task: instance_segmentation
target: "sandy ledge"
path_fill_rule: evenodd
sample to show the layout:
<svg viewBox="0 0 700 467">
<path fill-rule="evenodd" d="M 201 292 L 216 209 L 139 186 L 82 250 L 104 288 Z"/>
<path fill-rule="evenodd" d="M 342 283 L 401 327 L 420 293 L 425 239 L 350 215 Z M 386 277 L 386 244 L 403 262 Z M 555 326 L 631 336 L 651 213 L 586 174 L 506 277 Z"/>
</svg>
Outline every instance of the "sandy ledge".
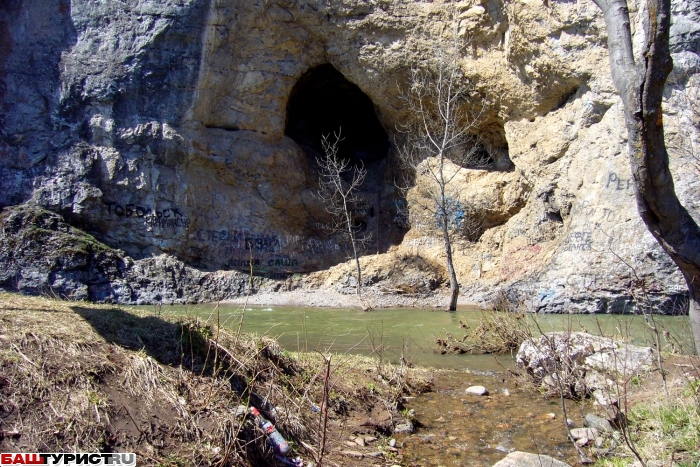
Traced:
<svg viewBox="0 0 700 467">
<path fill-rule="evenodd" d="M 230 304 L 241 304 L 246 303 L 254 305 L 300 306 L 371 309 L 407 307 L 420 308 L 446 308 L 449 300 L 448 294 L 434 294 L 425 296 L 390 294 L 368 289 L 363 293 L 361 298 L 354 294 L 347 294 L 327 289 L 302 289 L 304 290 L 281 291 L 273 292 L 261 291 L 248 297 L 242 296 L 224 302 Z M 474 307 L 473 303 L 459 301 L 460 307 Z"/>
</svg>

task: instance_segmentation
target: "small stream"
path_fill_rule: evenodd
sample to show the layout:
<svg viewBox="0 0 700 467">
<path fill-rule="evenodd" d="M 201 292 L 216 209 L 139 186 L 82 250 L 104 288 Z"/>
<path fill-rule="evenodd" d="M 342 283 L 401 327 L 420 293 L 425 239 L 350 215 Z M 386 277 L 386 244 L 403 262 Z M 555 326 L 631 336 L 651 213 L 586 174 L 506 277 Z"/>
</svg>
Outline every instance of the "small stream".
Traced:
<svg viewBox="0 0 700 467">
<path fill-rule="evenodd" d="M 406 403 L 407 408 L 415 410 L 415 418 L 423 425 L 410 435 L 397 435 L 396 439 L 404 457 L 404 462 L 414 466 L 450 466 L 454 465 L 491 466 L 510 452 L 517 450 L 546 454 L 569 463 L 576 461 L 576 452 L 566 438 L 559 400 L 548 400 L 517 387 L 514 380 L 506 376 L 508 368 L 514 368 L 514 359 L 509 355 L 496 357 L 485 355 L 439 355 L 433 351 L 435 336 L 443 337 L 446 331 L 457 337 L 464 333 L 459 327 L 460 319 L 474 328 L 483 314 L 480 310 L 462 309 L 452 313 L 441 311 L 402 308 L 365 312 L 356 310 L 286 307 L 250 306 L 243 311 L 241 306 L 194 305 L 162 307 L 161 314 L 182 314 L 199 317 L 235 330 L 243 320 L 242 331 L 268 335 L 276 338 L 285 349 L 292 351 L 315 351 L 362 354 L 397 362 L 402 357 L 416 365 L 451 371 L 438 371 L 432 392 L 420 396 Z M 620 337 L 624 336 L 641 345 L 650 345 L 651 338 L 642 317 L 626 315 L 538 315 L 531 317 L 543 332 L 555 330 L 587 331 Z M 680 342 L 691 342 L 687 317 L 656 317 L 657 325 L 667 330 Z M 487 396 L 466 395 L 464 390 L 471 385 L 484 385 L 491 393 Z M 572 403 L 567 415 L 580 427 L 583 416 L 581 407 Z"/>
<path fill-rule="evenodd" d="M 504 378 L 502 373 L 471 371 L 442 372 L 436 380 L 433 392 L 424 394 L 406 405 L 416 411 L 416 418 L 424 425 L 412 435 L 396 435 L 397 441 L 401 445 L 405 461 L 417 466 L 491 466 L 510 452 L 517 450 L 549 455 L 563 461 L 573 463 L 576 459 L 576 452 L 566 438 L 560 406 L 557 401 L 553 402 L 516 387 L 512 378 Z M 473 385 L 482 385 L 490 391 L 488 396 L 465 395 L 465 389 Z M 579 427 L 582 422 L 581 412 L 571 405 L 568 415 Z"/>
</svg>

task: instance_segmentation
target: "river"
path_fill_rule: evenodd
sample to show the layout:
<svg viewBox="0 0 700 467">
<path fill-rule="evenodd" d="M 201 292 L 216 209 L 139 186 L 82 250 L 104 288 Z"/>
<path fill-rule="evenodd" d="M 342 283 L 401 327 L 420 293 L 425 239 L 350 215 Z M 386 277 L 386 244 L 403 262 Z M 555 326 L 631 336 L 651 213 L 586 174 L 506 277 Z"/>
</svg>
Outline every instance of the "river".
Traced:
<svg viewBox="0 0 700 467">
<path fill-rule="evenodd" d="M 242 320 L 242 331 L 274 336 L 285 349 L 292 351 L 315 351 L 370 355 L 394 362 L 404 359 L 414 364 L 447 371 L 437 372 L 433 391 L 408 402 L 407 407 L 416 411 L 416 417 L 423 425 L 414 434 L 396 436 L 406 462 L 416 466 L 441 466 L 456 465 L 489 467 L 513 450 L 543 453 L 573 463 L 578 456 L 566 438 L 559 402 L 545 399 L 518 387 L 515 380 L 507 377 L 507 369 L 515 368 L 512 355 L 441 355 L 435 352 L 435 336 L 443 337 L 446 331 L 457 337 L 464 333 L 459 326 L 460 320 L 476 327 L 484 312 L 472 309 L 460 309 L 456 312 L 402 308 L 364 312 L 353 309 L 248 306 L 223 305 L 163 306 L 161 313 L 194 316 L 236 330 Z M 530 315 L 533 329 L 587 331 L 627 339 L 638 345 L 651 345 L 652 339 L 643 316 L 623 315 Z M 654 317 L 659 329 L 667 332 L 676 346 L 688 345 L 691 341 L 687 317 L 664 317 Z M 594 410 L 589 406 L 571 403 L 567 414 L 579 427 L 586 411 Z M 469 396 L 463 391 L 471 385 L 483 385 L 491 392 L 488 397 Z"/>
</svg>

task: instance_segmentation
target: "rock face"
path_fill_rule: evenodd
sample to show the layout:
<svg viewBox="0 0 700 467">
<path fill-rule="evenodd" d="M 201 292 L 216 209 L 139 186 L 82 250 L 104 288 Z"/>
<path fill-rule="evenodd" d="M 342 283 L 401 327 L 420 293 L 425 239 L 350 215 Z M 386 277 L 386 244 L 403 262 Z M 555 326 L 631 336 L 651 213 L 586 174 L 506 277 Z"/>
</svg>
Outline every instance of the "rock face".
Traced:
<svg viewBox="0 0 700 467">
<path fill-rule="evenodd" d="M 102 247 L 104 267 L 89 250 L 73 266 L 68 258 L 59 282 L 30 254 L 17 261 L 2 253 L 3 287 L 31 290 L 49 283 L 77 297 L 114 301 L 209 300 L 216 286 L 227 294 L 239 289 L 237 271 L 284 281 L 294 274 L 321 270 L 347 260 L 348 246 L 339 235 L 328 232 L 325 208 L 314 196 L 321 135 L 343 128 L 342 154 L 370 171 L 359 202 L 351 208 L 357 230 L 373 236 L 366 253 L 397 252 L 440 262 L 441 241 L 421 225 L 408 226 L 412 208 L 394 187 L 396 172 L 394 140 L 398 126 L 412 118 L 400 100 L 411 70 L 430 57 L 436 45 L 449 38 L 455 24 L 465 48 L 460 68 L 473 87 L 471 105 L 485 109 L 477 133 L 494 162 L 489 169 L 462 171 L 459 202 L 477 207 L 487 227 L 479 239 L 458 239 L 456 265 L 466 300 L 486 303 L 496 288 L 504 288 L 534 311 L 571 312 L 616 312 L 630 309 L 638 291 L 632 277 L 641 278 L 653 303 L 663 311 L 681 310 L 685 289 L 681 276 L 638 219 L 630 180 L 620 102 L 610 80 L 603 18 L 592 3 L 551 2 L 545 9 L 539 3 L 474 0 L 445 4 L 437 2 L 284 0 L 271 2 L 192 0 L 74 1 L 9 0 L 0 11 L 0 202 L 4 223 L 19 217 L 11 207 L 26 203 L 21 213 L 43 208 L 62 217 L 20 215 L 23 221 L 51 222 L 86 232 Z M 698 0 L 678 0 L 674 5 L 672 48 L 676 65 L 664 105 L 676 189 L 691 212 L 700 213 L 698 172 L 690 169 L 698 132 L 689 104 L 700 88 Z M 193 282 L 218 277 L 203 293 L 174 279 L 152 287 L 163 261 L 176 278 L 183 270 Z M 13 231 L 2 247 L 24 248 L 32 237 Z M 151 278 L 148 286 L 123 287 L 129 274 Z M 58 262 L 62 232 L 53 230 Z"/>
<path fill-rule="evenodd" d="M 247 290 L 249 279 L 244 275 L 234 272 L 205 273 L 189 267 L 166 255 L 134 260 L 121 251 L 114 250 L 100 243 L 96 239 L 69 225 L 61 216 L 37 207 L 6 208 L 0 215 L 3 227 L 0 243 L 0 260 L 4 266 L 0 272 L 0 286 L 10 289 L 17 289 L 33 293 L 41 293 L 79 300 L 132 304 L 210 302 L 234 297 Z"/>
<path fill-rule="evenodd" d="M 618 389 L 615 382 L 620 377 L 631 377 L 637 374 L 648 372 L 654 369 L 654 353 L 650 347 L 641 347 L 607 338 L 580 332 L 553 332 L 523 342 L 516 356 L 516 364 L 525 370 L 546 389 L 556 392 L 563 391 L 565 396 L 579 398 L 591 395 L 603 406 L 613 402 Z"/>
</svg>

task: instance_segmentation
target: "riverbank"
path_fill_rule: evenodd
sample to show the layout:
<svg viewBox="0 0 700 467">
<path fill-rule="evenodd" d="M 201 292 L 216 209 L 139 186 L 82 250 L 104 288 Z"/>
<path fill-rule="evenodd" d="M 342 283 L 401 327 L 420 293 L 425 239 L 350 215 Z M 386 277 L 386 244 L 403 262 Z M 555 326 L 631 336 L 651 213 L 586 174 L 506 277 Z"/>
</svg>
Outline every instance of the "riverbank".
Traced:
<svg viewBox="0 0 700 467">
<path fill-rule="evenodd" d="M 180 305 L 231 300 L 242 302 L 251 294 L 253 303 L 356 307 L 367 309 L 390 307 L 447 307 L 449 289 L 441 247 L 426 236 L 432 246 L 426 250 L 414 248 L 414 237 L 384 253 L 367 255 L 360 258 L 363 291 L 361 300 L 356 298 L 356 266 L 350 261 L 312 272 L 304 272 L 291 268 L 276 272 L 267 270 L 262 264 L 256 268 L 220 269 L 187 263 L 177 257 L 163 253 L 134 258 L 122 250 L 114 249 L 69 223 L 58 214 L 33 205 L 3 209 L 0 218 L 5 233 L 0 240 L 0 259 L 5 258 L 4 267 L 0 267 L 0 290 L 36 294 L 50 294 L 69 299 L 126 305 Z M 472 257 L 463 252 L 453 258 L 461 280 L 459 304 L 466 306 L 473 304 L 487 308 L 504 296 L 527 311 L 542 313 L 628 313 L 635 308 L 635 297 L 642 292 L 629 289 L 629 271 L 612 275 L 613 282 L 603 282 L 587 273 L 581 276 L 566 270 L 545 280 L 537 275 L 530 277 L 517 267 L 530 264 L 530 257 L 517 260 L 509 253 L 506 267 L 497 268 L 492 258 L 484 262 L 486 256 Z M 653 292 L 644 295 L 648 305 L 659 314 L 687 313 L 686 291 L 677 284 L 673 290 L 651 281 Z M 511 271 L 502 278 L 496 271 Z"/>
<path fill-rule="evenodd" d="M 218 329 L 210 323 L 227 321 L 225 309 L 182 312 L 161 307 L 119 307 L 0 293 L 0 450 L 5 452 L 94 451 L 137 452 L 140 465 L 195 465 L 212 464 L 249 466 L 271 461 L 264 438 L 247 415 L 249 405 L 259 406 L 293 444 L 295 454 L 308 461 L 318 457 L 325 387 L 328 398 L 325 459 L 336 465 L 371 467 L 446 465 L 458 459 L 487 467 L 513 449 L 545 453 L 578 466 L 572 444 L 568 443 L 558 403 L 510 376 L 513 372 L 499 364 L 495 370 L 449 371 L 413 367 L 407 343 L 395 344 L 381 332 L 409 319 L 406 313 L 383 316 L 374 330 L 361 324 L 375 358 L 350 355 L 333 336 L 329 348 L 310 334 L 302 347 L 333 350 L 329 376 L 325 379 L 325 359 L 319 352 L 289 352 L 300 344 L 282 349 L 276 339 L 236 331 L 242 306 L 227 329 Z M 633 433 L 646 459 L 691 461 L 697 456 L 699 414 L 691 409 L 698 396 L 698 360 L 690 357 L 670 357 L 665 361 L 670 399 L 665 399 L 658 371 L 637 375 L 626 382 Z M 599 466 L 631 466 L 632 457 L 619 442 L 616 450 L 598 461 Z M 588 403 L 569 402 L 569 416 L 578 427 L 583 412 L 596 409 Z M 246 324 L 274 312 L 269 308 L 254 307 L 246 315 Z M 486 386 L 492 394 L 484 397 L 465 395 L 466 387 L 474 384 Z M 350 313 L 328 309 L 331 316 L 372 317 L 383 313 Z M 421 320 L 447 319 L 453 314 L 429 312 Z M 311 316 L 323 310 L 305 311 L 304 326 L 315 326 Z M 386 363 L 391 352 L 401 348 L 397 366 Z M 356 349 L 363 340 L 349 336 Z M 593 453 L 597 447 L 593 443 L 585 448 Z M 313 331 L 326 335 L 328 328 Z"/>
<path fill-rule="evenodd" d="M 350 436 L 361 437 L 367 446 L 357 445 L 353 452 L 361 452 L 351 465 L 368 466 L 387 458 L 400 460 L 400 452 L 388 443 L 397 427 L 411 423 L 401 411 L 404 398 L 429 390 L 433 375 L 431 370 L 384 364 L 379 367 L 374 359 L 350 355 L 330 355 L 330 367 L 319 353 L 299 354 L 283 351 L 274 339 L 216 329 L 198 319 L 163 317 L 159 312 L 0 293 L 0 411 L 0 452 L 136 452 L 139 465 L 255 465 L 272 460 L 264 437 L 248 413 L 249 406 L 255 406 L 274 423 L 294 447 L 294 453 L 309 461 L 319 457 L 321 443 L 328 461 L 348 466 L 342 443 Z M 320 424 L 327 419 L 325 431 Z"/>
<path fill-rule="evenodd" d="M 302 289 L 287 291 L 282 290 L 273 292 L 261 290 L 249 296 L 242 296 L 227 300 L 221 303 L 260 305 L 334 308 L 357 308 L 365 310 L 384 308 L 424 308 L 446 309 L 449 298 L 447 294 L 434 294 L 409 295 L 399 294 L 395 291 L 385 292 L 371 288 L 365 288 L 361 296 L 351 293 L 344 293 L 330 289 Z M 473 303 L 460 303 L 460 306 L 469 306 L 476 307 Z"/>
<path fill-rule="evenodd" d="M 0 419 L 0 450 L 4 452 L 136 452 L 139 465 L 175 466 L 200 465 L 274 465 L 264 437 L 247 415 L 249 406 L 258 406 L 295 448 L 293 452 L 307 463 L 318 459 L 325 387 L 328 395 L 325 464 L 363 467 L 424 466 L 421 451 L 435 459 L 434 450 L 424 442 L 435 438 L 438 428 L 422 429 L 421 396 L 439 380 L 439 399 L 448 390 L 455 394 L 464 393 L 462 374 L 495 387 L 502 384 L 495 373 L 479 377 L 469 373 L 413 367 L 411 363 L 392 365 L 380 359 L 338 353 L 331 356 L 327 380 L 324 358 L 317 352 L 303 353 L 282 350 L 272 338 L 215 329 L 200 317 L 171 315 L 154 307 L 137 309 L 0 293 L 0 388 L 3 415 Z M 511 384 L 512 397 L 503 392 L 483 400 L 488 408 L 515 402 L 517 396 Z M 464 404 L 457 399 L 441 408 L 460 417 L 453 426 L 468 428 L 472 423 L 454 406 Z M 489 465 L 507 454 L 490 448 Z M 547 402 L 539 399 L 537 412 L 542 415 L 549 410 Z M 562 446 L 542 447 L 543 452 L 555 454 Z M 446 444 L 443 455 L 453 455 Z M 433 425 L 434 417 L 424 421 Z M 562 434 L 558 444 L 566 443 Z"/>
</svg>

